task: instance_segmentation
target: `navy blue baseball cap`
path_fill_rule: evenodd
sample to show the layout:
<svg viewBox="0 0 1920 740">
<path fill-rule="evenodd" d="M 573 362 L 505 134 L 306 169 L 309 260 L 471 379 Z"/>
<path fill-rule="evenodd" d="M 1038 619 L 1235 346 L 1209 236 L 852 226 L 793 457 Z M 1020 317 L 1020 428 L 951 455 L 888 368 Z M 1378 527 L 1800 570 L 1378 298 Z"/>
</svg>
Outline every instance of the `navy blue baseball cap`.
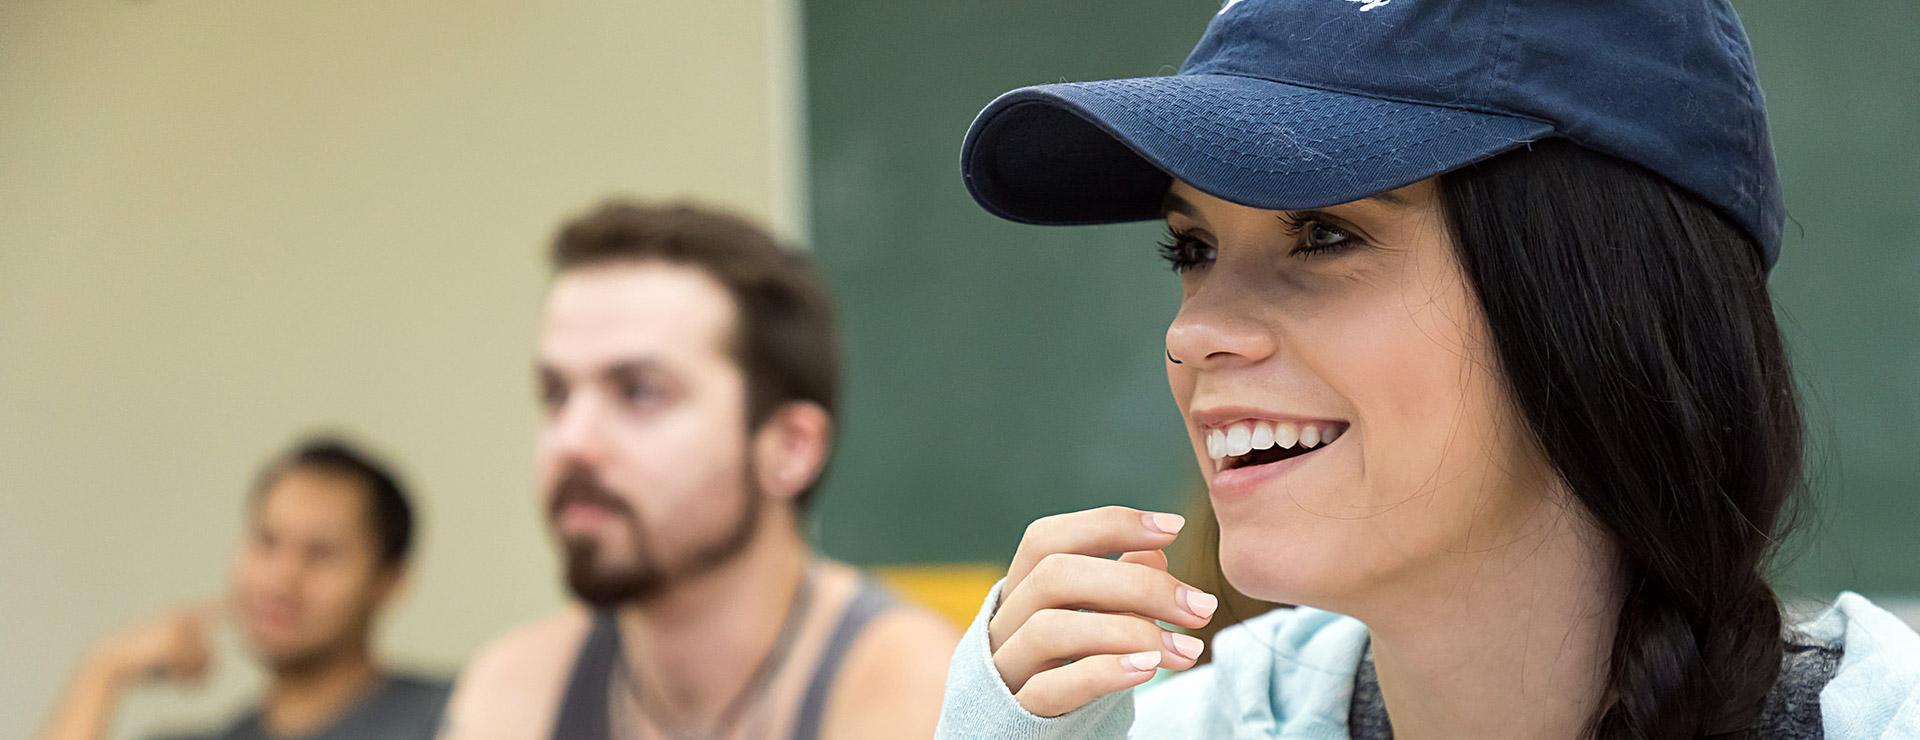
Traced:
<svg viewBox="0 0 1920 740">
<path fill-rule="evenodd" d="M 991 213 L 1015 221 L 1056 226 L 1158 219 L 1171 177 L 1233 203 L 1271 210 L 1313 209 L 1364 198 L 1468 165 L 1541 139 L 1560 136 L 1592 150 L 1638 164 L 1716 206 L 1754 238 L 1769 269 L 1777 259 L 1785 214 L 1749 42 L 1728 0 L 1227 0 L 1176 75 L 1025 87 L 1003 94 L 977 115 L 962 145 L 962 171 L 970 194 Z"/>
</svg>

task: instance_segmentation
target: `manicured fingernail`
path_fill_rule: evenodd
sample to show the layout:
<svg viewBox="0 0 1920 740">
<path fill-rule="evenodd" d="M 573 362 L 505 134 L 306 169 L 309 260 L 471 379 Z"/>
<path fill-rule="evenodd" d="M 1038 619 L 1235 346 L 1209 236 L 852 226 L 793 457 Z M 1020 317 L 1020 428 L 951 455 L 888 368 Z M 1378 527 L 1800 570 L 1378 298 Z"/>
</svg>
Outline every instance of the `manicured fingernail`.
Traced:
<svg viewBox="0 0 1920 740">
<path fill-rule="evenodd" d="M 1203 650 L 1203 642 L 1199 639 L 1189 635 L 1169 632 L 1164 634 L 1169 648 L 1178 655 L 1188 659 L 1197 659 Z"/>
<path fill-rule="evenodd" d="M 1133 672 L 1144 672 L 1154 670 L 1161 661 L 1161 653 L 1157 651 L 1147 651 L 1123 656 L 1122 661 L 1125 668 Z"/>
<path fill-rule="evenodd" d="M 1178 534 L 1184 525 L 1184 517 L 1176 514 L 1162 513 L 1148 513 L 1143 516 L 1145 525 L 1148 529 L 1165 534 Z"/>
<path fill-rule="evenodd" d="M 1191 588 L 1181 587 L 1179 591 L 1179 599 L 1184 609 L 1202 618 L 1208 618 L 1213 614 L 1219 602 L 1215 596 Z"/>
</svg>

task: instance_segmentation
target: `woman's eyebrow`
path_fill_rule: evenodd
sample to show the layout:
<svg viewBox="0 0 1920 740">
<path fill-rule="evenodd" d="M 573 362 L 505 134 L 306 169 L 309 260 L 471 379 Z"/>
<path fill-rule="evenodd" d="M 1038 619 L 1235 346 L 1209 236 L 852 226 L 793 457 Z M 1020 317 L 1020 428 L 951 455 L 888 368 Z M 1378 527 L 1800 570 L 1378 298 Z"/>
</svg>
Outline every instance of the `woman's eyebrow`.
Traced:
<svg viewBox="0 0 1920 740">
<path fill-rule="evenodd" d="M 1362 200 L 1375 200 L 1383 202 L 1390 205 L 1403 207 L 1409 205 L 1410 201 L 1406 198 L 1397 194 L 1393 191 L 1386 191 Z"/>
<path fill-rule="evenodd" d="M 1163 198 L 1161 210 L 1163 214 L 1178 213 L 1198 220 L 1197 208 L 1183 197 L 1170 190 Z"/>
</svg>

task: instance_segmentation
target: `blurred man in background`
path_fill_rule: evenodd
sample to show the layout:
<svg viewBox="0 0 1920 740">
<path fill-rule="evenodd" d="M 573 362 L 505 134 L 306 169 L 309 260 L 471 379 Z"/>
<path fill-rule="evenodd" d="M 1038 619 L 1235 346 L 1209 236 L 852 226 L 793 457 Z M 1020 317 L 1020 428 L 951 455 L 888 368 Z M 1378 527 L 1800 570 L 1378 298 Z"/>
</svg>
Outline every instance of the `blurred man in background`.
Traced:
<svg viewBox="0 0 1920 740">
<path fill-rule="evenodd" d="M 450 707 L 449 727 L 454 737 L 895 738 L 930 737 L 937 717 L 947 661 L 957 638 L 946 623 L 928 611 L 900 604 L 854 569 L 817 556 L 801 533 L 806 506 L 831 453 L 838 378 L 838 343 L 829 296 L 808 262 L 744 220 L 695 208 L 614 202 L 567 225 L 556 240 L 536 365 L 544 415 L 535 452 L 544 512 L 565 556 L 567 584 L 584 605 L 518 628 L 495 641 L 468 666 Z"/>
<path fill-rule="evenodd" d="M 190 606 L 108 638 L 96 646 L 78 672 L 44 736 L 49 740 L 90 740 L 106 736 L 122 690 L 149 681 L 199 683 L 211 667 L 209 624 L 229 608 L 236 617 L 246 645 L 268 674 L 263 699 L 223 731 L 194 737 L 246 740 L 295 737 L 315 740 L 432 738 L 449 689 L 445 682 L 391 674 L 381 669 L 370 648 L 376 623 L 401 586 L 412 538 L 413 516 L 408 499 L 393 475 L 373 459 L 338 441 L 316 440 L 303 444 L 271 464 L 262 474 L 249 504 L 249 533 L 233 564 L 230 597 L 223 603 Z"/>
</svg>

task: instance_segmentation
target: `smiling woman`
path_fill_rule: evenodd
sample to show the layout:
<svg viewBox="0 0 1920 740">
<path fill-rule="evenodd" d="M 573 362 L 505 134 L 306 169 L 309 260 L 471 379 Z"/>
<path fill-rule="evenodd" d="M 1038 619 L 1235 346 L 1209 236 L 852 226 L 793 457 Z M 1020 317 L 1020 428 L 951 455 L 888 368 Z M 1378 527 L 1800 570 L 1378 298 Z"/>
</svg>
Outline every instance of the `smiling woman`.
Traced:
<svg viewBox="0 0 1920 740">
<path fill-rule="evenodd" d="M 1743 32 L 1725 3 L 1542 5 L 1507 14 L 1500 3 L 1453 5 L 1246 0 L 1227 4 L 1177 76 L 1029 87 L 1001 96 L 976 119 L 961 156 L 969 190 L 986 209 L 1017 221 L 1062 224 L 1165 218 L 1163 253 L 1180 279 L 1181 307 L 1165 336 L 1166 374 L 1220 527 L 1220 566 L 1231 584 L 1255 599 L 1300 604 L 1219 633 L 1213 664 L 1141 693 L 1136 723 L 1130 692 L 1160 669 L 1192 669 L 1204 646 L 1187 634 L 1212 620 L 1218 599 L 1170 576 L 1162 553 L 1185 525 L 1177 516 L 1109 506 L 1035 521 L 959 649 L 950 676 L 941 732 L 950 737 L 1710 737 L 1908 736 L 1919 732 L 1920 636 L 1855 594 L 1810 623 L 1786 627 L 1767 567 L 1801 493 L 1801 415 L 1767 286 L 1784 215 Z M 1671 99 L 1717 116 L 1669 114 Z M 1671 23 L 1652 29 L 1637 21 L 1658 9 Z M 1361 74 L 1347 59 L 1378 61 Z"/>
<path fill-rule="evenodd" d="M 1485 338 L 1488 332 L 1453 257 L 1438 188 L 1431 180 L 1379 198 L 1312 211 L 1276 212 L 1236 205 L 1176 181 L 1170 189 L 1168 223 L 1183 290 L 1181 310 L 1166 334 L 1170 354 L 1184 363 L 1168 369 L 1174 398 L 1183 411 L 1222 526 L 1222 569 L 1243 591 L 1270 600 L 1314 604 L 1350 614 L 1364 614 L 1363 602 L 1387 599 L 1406 604 L 1412 579 L 1429 580 L 1469 563 L 1440 556 L 1455 548 L 1482 549 L 1514 539 L 1537 516 L 1549 475 L 1504 401 Z M 1298 443 L 1270 461 L 1249 454 L 1254 433 L 1266 426 Z M 1224 456 L 1205 448 L 1217 436 Z M 1293 564 L 1281 573 L 1267 564 Z"/>
</svg>

